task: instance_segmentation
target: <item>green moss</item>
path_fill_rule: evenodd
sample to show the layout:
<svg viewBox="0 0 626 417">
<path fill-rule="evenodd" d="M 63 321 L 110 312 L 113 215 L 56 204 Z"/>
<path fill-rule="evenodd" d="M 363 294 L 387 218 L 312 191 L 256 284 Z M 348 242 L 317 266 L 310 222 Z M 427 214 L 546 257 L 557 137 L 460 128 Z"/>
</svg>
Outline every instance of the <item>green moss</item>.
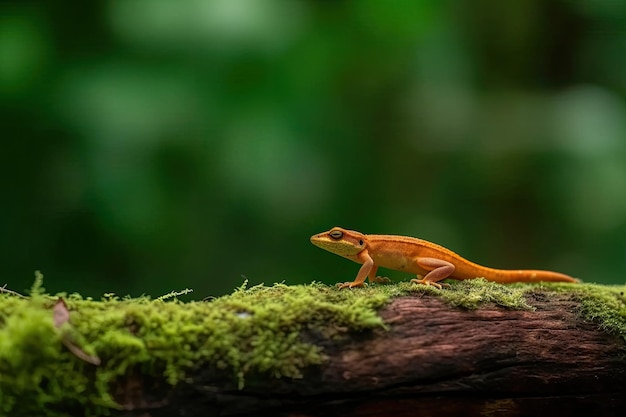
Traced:
<svg viewBox="0 0 626 417">
<path fill-rule="evenodd" d="M 596 323 L 604 331 L 626 338 L 626 286 L 611 286 L 586 283 L 575 284 L 563 283 L 548 283 L 530 284 L 524 283 L 505 285 L 490 282 L 482 279 L 477 279 L 461 281 L 449 281 L 451 288 L 447 290 L 433 290 L 445 300 L 455 306 L 470 309 L 477 308 L 484 303 L 493 303 L 502 307 L 518 310 L 530 310 L 534 309 L 528 301 L 529 293 L 538 292 L 548 295 L 555 293 L 568 294 L 579 303 L 578 313 L 583 320 Z"/>
<path fill-rule="evenodd" d="M 471 310 L 476 309 L 485 304 L 492 303 L 505 308 L 519 310 L 532 310 L 525 297 L 527 287 L 512 285 L 502 285 L 481 278 L 461 281 L 451 280 L 446 281 L 450 288 L 439 289 L 435 287 L 402 282 L 395 284 L 374 287 L 376 292 L 384 293 L 389 297 L 394 297 L 420 294 L 437 296 L 452 306 Z"/>
<path fill-rule="evenodd" d="M 451 288 L 441 289 L 403 282 L 389 285 L 376 285 L 350 290 L 341 290 L 321 284 L 290 286 L 279 284 L 246 288 L 245 284 L 229 295 L 204 302 L 180 302 L 175 293 L 153 300 L 146 297 L 131 299 L 108 294 L 101 300 L 84 299 L 76 294 L 63 296 L 70 310 L 70 326 L 64 325 L 62 332 L 54 326 L 52 308 L 57 298 L 45 295 L 39 278 L 27 299 L 0 293 L 0 414 L 64 416 L 54 408 L 62 405 L 65 413 L 70 409 L 100 415 L 117 406 L 109 392 L 111 383 L 132 371 L 165 379 L 174 385 L 199 368 L 213 368 L 231 374 L 233 386 L 242 388 L 247 378 L 262 374 L 277 377 L 300 378 L 305 367 L 322 363 L 326 359 L 320 347 L 307 342 L 312 334 L 325 338 L 344 338 L 348 332 L 386 327 L 376 311 L 391 298 L 402 296 L 437 296 L 453 306 L 473 310 L 488 302 L 509 309 L 531 309 L 529 292 L 548 294 L 567 293 L 580 302 L 580 316 L 597 323 L 603 329 L 626 337 L 626 304 L 623 287 L 610 287 L 597 285 L 531 284 L 501 285 L 481 279 L 449 282 Z M 102 361 L 100 367 L 88 364 L 72 354 L 61 341 L 69 330 L 76 345 L 89 355 L 97 355 Z"/>
<path fill-rule="evenodd" d="M 456 306 L 468 309 L 475 309 L 484 304 L 491 303 L 508 309 L 517 310 L 532 310 L 533 308 L 527 301 L 525 295 L 527 287 L 515 285 L 504 285 L 488 281 L 482 278 L 472 280 L 454 281 L 449 282 L 450 290 L 442 290 L 442 298 L 450 304 Z"/>
<path fill-rule="evenodd" d="M 553 291 L 566 292 L 579 302 L 579 314 L 585 320 L 599 324 L 599 328 L 609 333 L 618 335 L 626 340 L 626 286 L 611 286 L 585 283 L 576 285 L 556 284 L 552 284 L 548 288 Z"/>
<path fill-rule="evenodd" d="M 436 296 L 453 306 L 471 310 L 490 303 L 509 309 L 518 310 L 534 310 L 532 304 L 528 301 L 530 293 L 541 293 L 547 295 L 560 293 L 567 294 L 579 303 L 578 313 L 582 319 L 590 322 L 597 323 L 599 328 L 607 332 L 618 335 L 626 339 L 626 286 L 611 286 L 586 283 L 575 284 L 563 283 L 547 283 L 531 284 L 523 283 L 504 285 L 479 278 L 465 281 L 447 280 L 451 288 L 439 289 L 431 286 L 417 285 L 406 282 L 382 286 L 372 286 L 362 290 L 367 297 L 371 291 L 384 294 L 391 297 L 422 294 Z"/>
<path fill-rule="evenodd" d="M 538 292 L 548 295 L 555 293 L 568 294 L 579 303 L 578 313 L 583 320 L 596 323 L 604 331 L 626 338 L 626 286 L 611 286 L 586 283 L 575 284 L 563 283 L 548 283 L 530 284 L 524 283 L 504 285 L 480 279 L 459 281 L 449 280 L 450 289 L 439 290 L 431 287 L 416 287 L 409 284 L 402 283 L 396 286 L 404 292 L 419 291 L 437 295 L 453 306 L 469 309 L 475 309 L 486 303 L 493 303 L 499 306 L 516 310 L 530 310 L 534 309 L 528 301 L 530 292 Z"/>
<path fill-rule="evenodd" d="M 443 299 L 456 306 L 471 309 L 476 308 L 485 303 L 494 303 L 505 308 L 530 310 L 534 309 L 527 301 L 530 292 L 538 292 L 548 295 L 558 293 L 567 294 L 579 303 L 578 313 L 583 320 L 596 323 L 604 331 L 626 338 L 626 286 L 611 286 L 586 283 L 575 284 L 563 283 L 550 283 L 528 284 L 524 283 L 505 285 L 489 282 L 483 279 L 473 279 L 475 280 L 456 281 L 450 282 L 451 290 L 438 290 Z"/>
<path fill-rule="evenodd" d="M 164 376 L 170 384 L 175 384 L 197 367 L 214 367 L 233 374 L 233 383 L 241 388 L 247 375 L 262 373 L 277 377 L 300 378 L 302 369 L 308 366 L 322 363 L 325 357 L 319 346 L 304 342 L 303 333 L 318 332 L 321 337 L 339 337 L 348 331 L 358 331 L 385 326 L 376 311 L 389 297 L 370 288 L 364 292 L 342 291 L 320 284 L 293 286 L 277 284 L 271 287 L 258 286 L 247 289 L 243 285 L 232 294 L 206 302 L 181 302 L 177 300 L 121 299 L 110 294 L 99 301 L 85 299 L 75 294 L 64 297 L 70 311 L 70 321 L 73 338 L 82 350 L 100 357 L 102 364 L 96 367 L 80 360 L 61 343 L 61 332 L 54 327 L 52 307 L 56 299 L 33 290 L 31 298 L 20 298 L 7 294 L 0 295 L 0 414 L 4 414 L 63 415 L 54 411 L 54 406 L 75 407 L 98 415 L 116 406 L 108 391 L 111 383 L 132 370 L 140 370 L 143 375 Z"/>
</svg>

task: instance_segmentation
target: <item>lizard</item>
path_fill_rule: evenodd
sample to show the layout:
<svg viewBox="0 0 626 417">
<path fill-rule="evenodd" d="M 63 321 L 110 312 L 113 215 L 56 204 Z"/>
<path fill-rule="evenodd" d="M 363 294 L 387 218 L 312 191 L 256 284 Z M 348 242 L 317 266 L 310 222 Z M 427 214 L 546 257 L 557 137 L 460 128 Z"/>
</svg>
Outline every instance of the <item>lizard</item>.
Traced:
<svg viewBox="0 0 626 417">
<path fill-rule="evenodd" d="M 529 282 L 538 282 L 543 281 L 576 283 L 580 281 L 563 273 L 541 270 L 508 270 L 491 268 L 474 263 L 442 246 L 419 238 L 391 235 L 368 235 L 338 227 L 334 227 L 328 231 L 313 235 L 309 240 L 316 246 L 335 254 L 351 260 L 362 265 L 354 281 L 337 284 L 339 288 L 362 287 L 367 277 L 372 282 L 389 282 L 388 278 L 375 276 L 379 267 L 412 273 L 418 275 L 410 283 L 431 285 L 441 289 L 440 281 L 447 278 L 462 280 L 483 277 L 487 280 L 500 283 Z"/>
</svg>

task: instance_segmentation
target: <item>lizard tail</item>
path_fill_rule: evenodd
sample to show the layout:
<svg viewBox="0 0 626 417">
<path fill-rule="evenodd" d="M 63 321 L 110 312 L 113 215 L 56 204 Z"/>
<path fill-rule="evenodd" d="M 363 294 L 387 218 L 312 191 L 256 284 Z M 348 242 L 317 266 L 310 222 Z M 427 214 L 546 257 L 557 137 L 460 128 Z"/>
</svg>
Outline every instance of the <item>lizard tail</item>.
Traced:
<svg viewBox="0 0 626 417">
<path fill-rule="evenodd" d="M 579 280 L 568 275 L 552 271 L 538 270 L 494 270 L 491 276 L 486 278 L 495 282 L 503 283 L 520 282 L 562 282 L 579 283 Z"/>
</svg>

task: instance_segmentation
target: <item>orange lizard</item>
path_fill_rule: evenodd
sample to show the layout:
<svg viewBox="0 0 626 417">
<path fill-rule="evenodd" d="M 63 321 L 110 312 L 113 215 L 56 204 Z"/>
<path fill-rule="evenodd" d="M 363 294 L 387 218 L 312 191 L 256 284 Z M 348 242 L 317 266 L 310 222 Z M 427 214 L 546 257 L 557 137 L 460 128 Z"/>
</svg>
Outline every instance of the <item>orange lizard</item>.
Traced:
<svg viewBox="0 0 626 417">
<path fill-rule="evenodd" d="M 482 277 L 490 281 L 502 283 L 551 281 L 577 283 L 577 279 L 561 273 L 541 270 L 502 270 L 482 266 L 465 259 L 447 248 L 418 238 L 389 235 L 366 235 L 356 231 L 348 230 L 336 226 L 328 231 L 314 235 L 310 239 L 313 244 L 323 249 L 361 264 L 363 264 L 353 282 L 338 284 L 339 288 L 350 288 L 363 286 L 365 279 L 369 278 L 370 282 L 387 282 L 388 278 L 376 277 L 378 266 L 412 273 L 418 276 L 410 282 L 443 288 L 438 282 L 447 278 L 461 280 Z"/>
</svg>

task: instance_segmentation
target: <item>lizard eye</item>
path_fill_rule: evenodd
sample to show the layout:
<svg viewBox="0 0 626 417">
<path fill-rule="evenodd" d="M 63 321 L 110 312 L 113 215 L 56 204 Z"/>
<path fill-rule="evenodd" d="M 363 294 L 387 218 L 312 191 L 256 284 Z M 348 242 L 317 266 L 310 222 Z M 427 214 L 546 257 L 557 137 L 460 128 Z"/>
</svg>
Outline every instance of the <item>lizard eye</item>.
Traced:
<svg viewBox="0 0 626 417">
<path fill-rule="evenodd" d="M 359 244 L 361 247 L 364 243 L 362 239 L 360 241 L 359 239 Z"/>
<path fill-rule="evenodd" d="M 343 232 L 339 230 L 334 230 L 329 233 L 329 235 L 332 239 L 337 240 L 341 239 L 343 236 Z"/>
</svg>

